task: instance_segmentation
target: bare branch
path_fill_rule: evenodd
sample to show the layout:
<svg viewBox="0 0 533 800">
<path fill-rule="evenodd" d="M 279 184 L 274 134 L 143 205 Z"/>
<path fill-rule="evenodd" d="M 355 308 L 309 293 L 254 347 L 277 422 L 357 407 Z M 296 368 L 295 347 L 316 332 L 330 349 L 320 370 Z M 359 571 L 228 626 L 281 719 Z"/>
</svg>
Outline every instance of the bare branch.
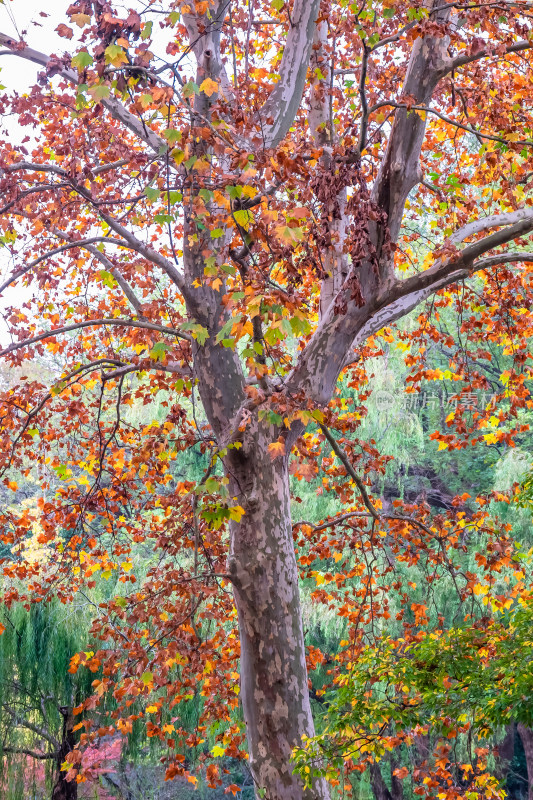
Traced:
<svg viewBox="0 0 533 800">
<path fill-rule="evenodd" d="M 26 274 L 40 263 L 47 259 L 73 248 L 80 247 L 86 247 L 95 243 L 104 242 L 126 247 L 127 245 L 119 240 L 108 237 L 103 237 L 99 236 L 83 240 L 72 240 L 67 244 L 49 251 L 35 259 L 23 268 L 17 271 L 0 285 L 0 295 L 10 285 L 18 279 Z"/>
<path fill-rule="evenodd" d="M 521 52 L 533 48 L 533 42 L 525 40 L 517 42 L 512 45 L 508 46 L 503 54 L 490 48 L 483 49 L 475 53 L 471 53 L 467 55 L 458 56 L 449 60 L 447 72 L 450 72 L 460 67 L 484 58 L 493 57 L 500 59 L 505 55 Z"/>
<path fill-rule="evenodd" d="M 168 328 L 143 320 L 137 321 L 133 320 L 108 318 L 108 319 L 87 320 L 47 331 L 25 340 L 13 343 L 6 348 L 0 351 L 1 356 L 43 340 L 86 327 L 97 327 L 110 325 L 124 327 L 132 327 L 151 330 L 174 336 L 188 341 L 192 341 L 192 337 L 185 333 L 176 329 Z"/>
<path fill-rule="evenodd" d="M 59 748 L 57 751 L 49 753 L 40 753 L 25 748 L 21 748 L 6 746 L 2 746 L 2 753 L 13 754 L 19 754 L 26 755 L 34 759 L 41 760 L 52 759 L 56 759 L 59 755 Z"/>
<path fill-rule="evenodd" d="M 368 509 L 370 514 L 375 520 L 379 520 L 379 514 L 374 507 L 370 499 L 365 486 L 363 482 L 356 473 L 346 455 L 342 450 L 333 436 L 325 425 L 319 423 L 320 428 L 333 450 L 360 491 L 364 504 Z"/>
<path fill-rule="evenodd" d="M 512 212 L 506 212 L 483 217 L 468 223 L 464 226 L 456 231 L 449 237 L 448 241 L 453 244 L 458 244 L 473 235 L 493 228 L 511 225 L 526 219 L 533 219 L 533 209 L 524 207 Z"/>
<path fill-rule="evenodd" d="M 168 149 L 168 143 L 125 108 L 115 97 L 108 97 L 100 101 L 109 113 L 117 120 L 121 122 L 136 136 L 147 144 L 153 151 L 159 155 Z M 49 56 L 41 52 L 25 46 L 20 48 L 20 43 L 9 36 L 0 32 L 0 44 L 9 47 L 9 51 L 2 51 L 3 55 L 9 53 L 32 62 L 46 68 L 50 60 Z M 74 85 L 79 83 L 77 73 L 71 69 L 63 69 L 59 73 L 63 78 Z M 174 168 L 172 158 L 169 165 Z"/>
</svg>

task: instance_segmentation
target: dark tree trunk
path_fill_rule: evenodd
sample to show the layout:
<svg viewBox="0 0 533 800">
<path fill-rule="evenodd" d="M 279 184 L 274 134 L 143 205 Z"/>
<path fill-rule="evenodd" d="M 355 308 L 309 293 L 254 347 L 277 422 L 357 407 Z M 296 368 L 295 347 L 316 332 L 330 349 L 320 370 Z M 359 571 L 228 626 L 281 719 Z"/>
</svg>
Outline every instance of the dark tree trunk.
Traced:
<svg viewBox="0 0 533 800">
<path fill-rule="evenodd" d="M 392 794 L 388 788 L 383 778 L 379 764 L 373 763 L 370 767 L 370 777 L 372 789 L 374 794 L 375 800 L 393 800 Z"/>
<path fill-rule="evenodd" d="M 497 761 L 496 764 L 496 776 L 500 781 L 504 781 L 507 776 L 513 760 L 515 748 L 515 723 L 507 725 L 504 737 L 501 742 L 497 745 L 496 752 Z"/>
<path fill-rule="evenodd" d="M 395 770 L 400 766 L 397 759 L 393 753 L 391 753 L 390 758 L 391 784 L 391 793 L 394 800 L 403 800 L 403 781 L 394 774 Z"/>
<path fill-rule="evenodd" d="M 532 730 L 521 723 L 519 723 L 517 727 L 518 732 L 521 738 L 524 750 L 526 761 L 528 776 L 528 800 L 533 800 L 533 730 Z"/>
<path fill-rule="evenodd" d="M 403 788 L 402 781 L 393 774 L 398 765 L 395 759 L 390 754 L 379 764 L 375 763 L 370 766 L 370 777 L 372 789 L 376 800 L 403 800 Z M 380 765 L 388 764 L 390 769 L 391 783 L 390 791 L 383 777 Z"/>
<path fill-rule="evenodd" d="M 51 800 L 77 800 L 78 794 L 77 789 L 79 784 L 74 780 L 70 781 L 66 779 L 66 772 L 60 768 L 65 761 L 68 754 L 73 750 L 75 743 L 75 735 L 73 730 L 74 720 L 71 707 L 62 707 L 60 711 L 63 717 L 63 724 L 61 746 L 56 761 L 56 775 Z"/>
</svg>

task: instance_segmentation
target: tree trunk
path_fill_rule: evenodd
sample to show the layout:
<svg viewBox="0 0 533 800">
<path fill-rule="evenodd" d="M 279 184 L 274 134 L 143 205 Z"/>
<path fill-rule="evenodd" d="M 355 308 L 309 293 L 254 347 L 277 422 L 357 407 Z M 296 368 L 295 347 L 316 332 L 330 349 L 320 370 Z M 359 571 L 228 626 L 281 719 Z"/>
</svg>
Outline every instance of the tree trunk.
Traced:
<svg viewBox="0 0 533 800">
<path fill-rule="evenodd" d="M 379 764 L 374 763 L 370 765 L 370 775 L 372 790 L 374 794 L 375 800 L 393 800 L 392 795 L 383 778 Z"/>
<path fill-rule="evenodd" d="M 518 732 L 521 738 L 524 750 L 526 761 L 528 776 L 528 800 L 533 800 L 533 730 L 532 730 L 520 722 L 517 727 Z"/>
<path fill-rule="evenodd" d="M 67 756 L 73 749 L 75 744 L 75 735 L 73 730 L 74 720 L 71 707 L 62 707 L 60 711 L 63 717 L 63 729 L 62 734 L 61 747 L 56 760 L 56 776 L 51 800 L 77 800 L 78 794 L 77 790 L 78 786 L 76 780 L 68 781 L 66 778 L 66 772 L 60 768 Z"/>
<path fill-rule="evenodd" d="M 301 744 L 302 735 L 313 735 L 314 729 L 310 706 L 298 583 L 298 573 L 292 534 L 287 459 L 284 455 L 271 460 L 267 445 L 274 440 L 272 429 L 262 431 L 255 426 L 255 432 L 247 434 L 243 449 L 231 450 L 226 464 L 233 492 L 246 512 L 241 521 L 232 525 L 228 567 L 233 580 L 240 630 L 241 652 L 241 695 L 247 731 L 250 765 L 258 796 L 268 800 L 325 800 L 329 795 L 326 781 L 318 780 L 307 790 L 292 773 L 291 754 L 294 747 Z"/>
<path fill-rule="evenodd" d="M 506 726 L 505 736 L 497 746 L 496 751 L 496 767 L 495 774 L 499 781 L 503 782 L 506 778 L 509 772 L 514 755 L 515 747 L 515 723 Z"/>
</svg>

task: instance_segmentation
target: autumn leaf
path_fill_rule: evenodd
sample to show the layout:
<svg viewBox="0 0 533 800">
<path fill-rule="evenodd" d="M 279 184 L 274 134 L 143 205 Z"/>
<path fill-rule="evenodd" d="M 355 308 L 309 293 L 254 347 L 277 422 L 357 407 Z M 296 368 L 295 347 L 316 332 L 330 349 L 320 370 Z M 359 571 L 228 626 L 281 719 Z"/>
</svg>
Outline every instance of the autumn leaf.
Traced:
<svg viewBox="0 0 533 800">
<path fill-rule="evenodd" d="M 200 91 L 210 97 L 214 94 L 219 91 L 219 84 L 215 81 L 210 78 L 206 78 L 200 85 Z"/>
<path fill-rule="evenodd" d="M 281 436 L 277 441 L 272 443 L 268 445 L 268 449 L 271 459 L 274 460 L 279 457 L 285 455 L 285 442 Z"/>
<path fill-rule="evenodd" d="M 83 13 L 76 13 L 69 16 L 71 21 L 75 23 L 78 27 L 82 28 L 89 24 L 92 18 L 88 15 Z"/>
<path fill-rule="evenodd" d="M 59 25 L 55 29 L 59 36 L 68 39 L 73 39 L 73 29 L 63 23 Z"/>
</svg>

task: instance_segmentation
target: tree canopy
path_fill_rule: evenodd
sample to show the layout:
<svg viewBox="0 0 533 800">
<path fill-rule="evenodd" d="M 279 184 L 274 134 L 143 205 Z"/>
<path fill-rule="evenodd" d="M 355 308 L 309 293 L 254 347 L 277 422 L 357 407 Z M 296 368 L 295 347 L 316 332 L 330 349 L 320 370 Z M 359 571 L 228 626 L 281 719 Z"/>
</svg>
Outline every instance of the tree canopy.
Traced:
<svg viewBox="0 0 533 800">
<path fill-rule="evenodd" d="M 69 669 L 93 672 L 92 693 L 75 708 L 81 747 L 68 751 L 64 766 L 70 781 L 84 781 L 83 747 L 106 735 L 130 736 L 139 725 L 163 744 L 167 779 L 183 775 L 195 784 L 194 764 L 202 763 L 211 787 L 222 781 L 216 758 L 247 758 L 257 797 L 270 800 L 326 798 L 389 751 L 433 733 L 417 793 L 447 798 L 493 797 L 499 790 L 484 761 L 442 749 L 442 737 L 480 735 L 475 698 L 490 706 L 486 679 L 509 681 L 515 653 L 529 652 L 522 621 L 531 588 L 530 563 L 505 510 L 518 489 L 501 490 L 454 479 L 455 453 L 510 449 L 527 441 L 530 409 L 533 130 L 530 2 L 346 0 L 151 0 L 128 7 L 105 0 L 77 0 L 56 23 L 65 52 L 34 50 L 32 32 L 0 33 L 1 56 L 39 64 L 38 80 L 30 92 L 6 91 L 0 100 L 1 113 L 15 120 L 20 141 L 7 130 L 0 139 L 0 228 L 8 261 L 0 291 L 9 339 L 0 354 L 15 376 L 0 390 L 0 465 L 6 496 L 32 481 L 32 499 L 22 504 L 7 500 L 0 509 L 5 605 L 69 601 L 82 591 L 93 605 L 92 647 L 74 655 Z M 403 444 L 398 470 L 424 477 L 417 441 L 433 442 L 443 460 L 423 491 L 391 497 L 386 486 L 394 468 L 382 439 L 392 425 Z M 399 427 L 398 392 L 385 368 L 395 355 L 403 359 L 405 400 L 420 404 L 432 385 L 438 401 L 404 429 Z M 305 641 L 308 607 L 335 621 L 329 642 Z M 352 743 L 378 732 L 375 746 L 352 753 Z M 528 721 L 507 707 L 491 722 Z M 94 709 L 109 701 L 106 725 Z"/>
</svg>

